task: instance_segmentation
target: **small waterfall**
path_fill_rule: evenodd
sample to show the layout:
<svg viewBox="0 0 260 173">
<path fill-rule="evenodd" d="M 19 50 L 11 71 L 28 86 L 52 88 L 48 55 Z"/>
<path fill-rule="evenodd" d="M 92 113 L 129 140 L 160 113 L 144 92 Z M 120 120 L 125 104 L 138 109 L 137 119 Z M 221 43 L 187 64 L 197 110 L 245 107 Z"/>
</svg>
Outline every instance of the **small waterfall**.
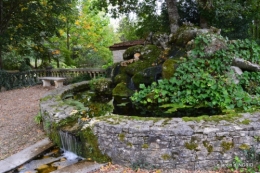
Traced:
<svg viewBox="0 0 260 173">
<path fill-rule="evenodd" d="M 72 134 L 68 132 L 62 131 L 60 129 L 59 133 L 62 145 L 62 149 L 65 151 L 68 151 L 74 153 L 78 155 L 80 155 L 81 149 L 82 149 L 80 140 L 78 139 L 80 138 L 78 138 Z"/>
<path fill-rule="evenodd" d="M 134 84 L 133 79 L 131 78 L 129 83 L 128 84 L 128 88 L 132 90 L 136 90 L 136 88 Z"/>
</svg>

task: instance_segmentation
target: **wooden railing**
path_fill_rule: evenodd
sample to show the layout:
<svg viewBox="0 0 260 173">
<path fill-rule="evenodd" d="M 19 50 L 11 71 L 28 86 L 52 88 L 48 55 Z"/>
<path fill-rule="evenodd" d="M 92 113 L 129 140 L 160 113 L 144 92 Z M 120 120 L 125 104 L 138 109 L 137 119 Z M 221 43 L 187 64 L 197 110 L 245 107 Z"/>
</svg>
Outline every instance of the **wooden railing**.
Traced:
<svg viewBox="0 0 260 173">
<path fill-rule="evenodd" d="M 52 69 L 34 70 L 23 72 L 12 72 L 0 71 L 0 91 L 4 89 L 8 90 L 12 89 L 17 88 L 34 85 L 41 83 L 41 81 L 37 78 L 39 77 L 43 77 L 47 76 L 54 77 L 63 77 L 67 78 L 65 82 L 69 83 L 72 79 L 79 76 L 83 74 L 88 74 L 90 78 L 95 78 L 99 76 L 105 76 L 106 74 L 106 70 L 97 68 L 84 68 L 80 69 Z"/>
</svg>

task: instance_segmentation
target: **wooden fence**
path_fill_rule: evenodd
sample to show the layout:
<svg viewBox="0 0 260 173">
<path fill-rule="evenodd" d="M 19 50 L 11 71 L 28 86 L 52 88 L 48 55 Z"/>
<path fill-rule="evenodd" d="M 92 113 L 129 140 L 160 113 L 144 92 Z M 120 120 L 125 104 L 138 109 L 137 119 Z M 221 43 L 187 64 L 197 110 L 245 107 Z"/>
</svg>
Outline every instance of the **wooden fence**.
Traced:
<svg viewBox="0 0 260 173">
<path fill-rule="evenodd" d="M 65 82 L 69 83 L 72 79 L 79 76 L 83 74 L 88 74 L 90 78 L 95 78 L 101 76 L 106 76 L 106 70 L 97 68 L 84 68 L 80 69 L 52 69 L 34 70 L 23 72 L 12 72 L 0 71 L 0 91 L 3 90 L 8 90 L 22 87 L 35 85 L 41 83 L 41 81 L 37 78 L 39 77 L 43 77 L 47 76 L 54 77 L 65 77 L 66 81 Z"/>
</svg>

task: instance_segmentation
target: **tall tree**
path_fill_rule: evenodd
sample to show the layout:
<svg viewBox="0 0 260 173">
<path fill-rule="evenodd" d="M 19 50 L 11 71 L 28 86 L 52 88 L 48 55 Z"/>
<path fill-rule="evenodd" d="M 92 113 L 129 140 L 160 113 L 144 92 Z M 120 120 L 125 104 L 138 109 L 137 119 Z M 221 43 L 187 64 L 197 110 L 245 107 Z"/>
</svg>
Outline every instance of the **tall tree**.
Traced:
<svg viewBox="0 0 260 173">
<path fill-rule="evenodd" d="M 133 12 L 137 14 L 137 16 L 145 16 L 149 15 L 152 16 L 157 13 L 156 6 L 157 8 L 157 3 L 156 5 L 157 0 L 147 0 L 143 1 L 133 0 L 116 0 L 100 1 L 96 0 L 94 6 L 101 10 L 105 9 L 104 10 L 111 13 L 113 17 L 116 17 L 124 13 L 129 13 Z M 174 33 L 176 32 L 179 26 L 178 23 L 179 17 L 180 19 L 177 7 L 177 0 L 165 0 L 165 1 L 167 5 L 168 16 L 170 27 L 171 32 Z M 162 2 L 164 1 L 159 1 Z"/>
<path fill-rule="evenodd" d="M 3 66 L 2 58 L 1 56 L 7 45 L 14 44 L 17 46 L 24 40 L 28 39 L 32 41 L 37 45 L 41 45 L 44 39 L 50 37 L 56 33 L 58 28 L 64 26 L 64 22 L 58 17 L 65 12 L 68 13 L 71 11 L 73 4 L 74 0 L 40 0 L 36 1 L 30 0 L 0 0 L 1 7 L 0 36 L 0 68 L 4 67 Z"/>
<path fill-rule="evenodd" d="M 59 30 L 59 36 L 52 37 L 49 41 L 49 47 L 52 49 L 59 49 L 62 57 L 71 56 L 70 62 L 65 57 L 65 62 L 68 66 L 73 64 L 79 67 L 80 66 L 85 65 L 91 67 L 96 66 L 100 66 L 107 63 L 111 60 L 112 56 L 110 51 L 109 51 L 108 47 L 114 43 L 114 39 L 115 37 L 113 29 L 109 25 L 109 18 L 104 16 L 104 12 L 103 14 L 90 8 L 91 4 L 91 1 L 83 0 L 77 5 L 79 9 L 80 13 L 79 14 L 74 22 L 70 22 L 63 28 Z M 64 17 L 64 20 L 67 20 L 67 18 Z"/>
</svg>

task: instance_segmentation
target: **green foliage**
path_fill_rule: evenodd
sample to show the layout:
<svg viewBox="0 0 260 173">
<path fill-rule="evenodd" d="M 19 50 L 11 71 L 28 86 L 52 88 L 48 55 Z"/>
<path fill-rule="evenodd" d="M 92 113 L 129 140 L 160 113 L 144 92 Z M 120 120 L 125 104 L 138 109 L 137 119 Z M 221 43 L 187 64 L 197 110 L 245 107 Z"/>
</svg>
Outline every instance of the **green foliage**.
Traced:
<svg viewBox="0 0 260 173">
<path fill-rule="evenodd" d="M 260 163 L 259 165 L 260 158 L 260 154 L 259 152 L 257 153 L 254 147 L 251 147 L 249 150 L 247 146 L 245 150 L 244 147 L 242 149 L 244 152 L 245 159 L 241 159 L 240 157 L 236 156 L 234 158 L 230 167 L 229 165 L 227 168 L 228 169 L 227 172 L 232 171 L 232 172 L 236 171 L 243 172 L 253 173 L 258 172 L 260 171 Z"/>
<path fill-rule="evenodd" d="M 68 16 L 73 13 L 72 11 L 76 9 L 76 5 L 74 0 L 72 1 L 68 0 L 62 1 L 56 0 L 52 1 L 48 0 L 38 0 L 40 1 L 24 0 L 19 1 L 11 0 L 5 0 L 7 1 L 2 1 L 1 12 L 2 17 L 0 21 L 0 46 L 1 48 L 0 53 L 4 52 L 8 52 L 14 50 L 18 50 L 19 55 L 23 56 L 27 55 L 34 55 L 35 61 L 39 58 L 43 59 L 47 59 L 48 55 L 48 51 L 43 44 L 46 40 L 55 35 L 58 29 L 65 26 L 65 21 L 61 17 L 65 12 Z M 0 64 L 0 68 L 3 66 Z"/>
<path fill-rule="evenodd" d="M 136 40 L 140 38 L 136 35 L 137 23 L 133 20 L 129 19 L 128 17 L 125 17 L 121 19 L 119 23 L 119 27 L 117 31 L 120 36 L 120 40 L 124 42 L 125 41 L 127 41 Z"/>
<path fill-rule="evenodd" d="M 34 117 L 34 121 L 38 124 L 41 124 L 42 122 L 42 117 L 40 112 Z"/>
<path fill-rule="evenodd" d="M 259 27 L 259 23 L 252 23 L 252 21 L 259 21 L 259 8 L 258 1 L 253 0 L 243 1 L 218 0 L 219 1 L 200 1 L 203 3 L 199 3 L 199 12 L 201 16 L 207 20 L 208 26 L 214 26 L 222 29 L 221 32 L 223 36 L 227 36 L 230 39 L 242 39 L 249 38 L 251 35 L 250 31 L 253 24 Z M 205 3 L 202 2 L 207 2 Z"/>
<path fill-rule="evenodd" d="M 230 75 L 232 72 L 230 68 L 234 57 L 245 57 L 245 59 L 252 62 L 259 63 L 259 48 L 255 42 L 251 42 L 248 40 L 240 41 L 233 41 L 224 49 L 217 51 L 213 54 L 207 55 L 204 52 L 204 46 L 210 42 L 210 37 L 207 35 L 202 35 L 195 39 L 195 46 L 191 51 L 191 55 L 186 62 L 181 62 L 173 75 L 173 77 L 168 80 L 164 79 L 154 83 L 150 86 L 140 85 L 140 91 L 135 93 L 131 98 L 131 99 L 136 107 L 144 112 L 148 112 L 152 115 L 161 116 L 165 113 L 169 116 L 194 116 L 206 114 L 207 115 L 221 114 L 223 111 L 235 109 L 244 111 L 260 104 L 258 97 L 253 97 L 249 94 L 257 95 L 259 94 L 258 73 L 246 73 L 238 77 L 242 81 L 238 84 L 234 84 Z M 195 54 L 200 56 L 196 58 L 192 58 Z"/>
<path fill-rule="evenodd" d="M 112 61 L 112 54 L 108 47 L 114 43 L 117 37 L 114 33 L 113 28 L 109 24 L 109 18 L 105 16 L 102 12 L 98 12 L 98 11 L 91 8 L 92 1 L 81 1 L 78 5 L 81 10 L 75 17 L 68 15 L 64 16 L 64 20 L 67 21 L 67 26 L 59 30 L 59 35 L 53 37 L 49 40 L 47 44 L 51 49 L 56 50 L 60 50 L 60 57 L 56 58 L 61 61 L 65 58 L 65 63 L 68 65 L 74 64 L 78 67 L 100 67 Z"/>
<path fill-rule="evenodd" d="M 110 86 L 112 81 L 110 79 L 101 77 L 101 78 L 94 79 L 90 80 L 89 85 L 91 90 L 97 92 L 97 94 L 105 93 L 111 91 L 111 87 Z"/>
<path fill-rule="evenodd" d="M 7 90 L 29 86 L 35 85 L 38 84 L 38 81 L 35 75 L 35 72 L 31 71 L 19 72 L 10 73 L 3 70 L 0 70 L 0 87 L 4 87 Z"/>
<path fill-rule="evenodd" d="M 74 94 L 74 98 L 76 102 L 79 102 L 83 104 L 84 106 L 82 110 L 84 110 L 79 112 L 75 114 L 78 115 L 82 118 L 90 118 L 103 116 L 113 111 L 113 106 L 110 104 L 108 104 L 109 99 L 102 97 L 103 96 L 96 94 L 98 95 L 93 94 L 93 92 L 91 93 L 88 91 L 85 92 L 79 92 Z M 85 106 L 85 110 L 84 108 Z"/>
<path fill-rule="evenodd" d="M 91 79 L 91 76 L 87 73 L 85 74 L 81 74 L 78 76 L 73 78 L 70 82 L 71 83 L 76 83 L 84 81 L 87 81 Z"/>
<path fill-rule="evenodd" d="M 86 108 L 83 103 L 80 102 L 76 100 L 72 99 L 67 99 L 63 101 L 66 103 L 64 104 L 67 104 L 71 106 L 75 107 L 75 109 L 79 111 L 83 111 L 87 109 Z"/>
</svg>

